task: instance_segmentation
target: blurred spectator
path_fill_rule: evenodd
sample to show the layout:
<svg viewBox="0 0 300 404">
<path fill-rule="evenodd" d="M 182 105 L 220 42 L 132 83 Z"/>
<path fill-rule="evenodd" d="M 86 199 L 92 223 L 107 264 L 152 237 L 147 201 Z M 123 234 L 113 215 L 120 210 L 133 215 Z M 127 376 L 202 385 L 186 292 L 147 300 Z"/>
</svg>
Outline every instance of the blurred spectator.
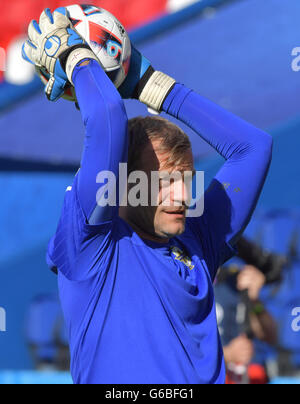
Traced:
<svg viewBox="0 0 300 404">
<path fill-rule="evenodd" d="M 269 346 L 263 345 L 258 345 L 257 349 L 260 359 L 271 363 L 272 367 L 272 377 L 300 377 L 300 334 L 298 329 L 294 327 L 294 321 L 296 318 L 294 314 L 300 306 L 300 261 L 295 261 L 286 268 L 281 284 L 270 285 L 263 290 L 261 297 L 265 305 L 272 314 L 278 325 L 278 341 L 275 351 L 270 350 Z"/>
<path fill-rule="evenodd" d="M 292 210 L 281 210 L 268 211 L 254 224 L 252 220 L 252 237 L 256 243 L 248 239 L 242 238 L 237 245 L 239 258 L 233 261 L 219 272 L 216 292 L 218 304 L 217 308 L 221 335 L 225 346 L 225 355 L 228 366 L 229 376 L 239 383 L 259 383 L 266 378 L 266 371 L 270 378 L 283 377 L 300 377 L 300 341 L 298 327 L 293 327 L 295 316 L 300 310 L 300 273 L 299 212 Z M 252 363 L 248 367 L 250 357 Z"/>
<path fill-rule="evenodd" d="M 63 371 L 68 371 L 70 366 L 70 362 L 67 333 L 59 300 L 57 295 L 42 295 L 37 297 L 31 302 L 26 318 L 26 338 L 34 363 L 35 369 L 42 371 L 54 370 Z"/>
<path fill-rule="evenodd" d="M 265 276 L 265 282 L 268 283 L 279 282 L 282 278 L 282 272 L 284 268 L 288 263 L 289 259 L 294 252 L 291 244 L 290 250 L 286 256 L 281 255 L 273 253 L 263 248 L 257 244 L 248 240 L 244 237 L 242 237 L 237 244 L 237 249 L 238 251 L 237 256 L 245 262 L 246 264 L 256 266 Z"/>
<path fill-rule="evenodd" d="M 232 340 L 228 345 L 224 347 L 224 355 L 227 366 L 231 364 L 239 364 L 242 366 L 248 366 L 252 359 L 254 355 L 254 347 L 252 341 L 245 335 L 240 335 Z"/>
<path fill-rule="evenodd" d="M 222 280 L 218 282 L 215 288 L 219 328 L 224 348 L 224 354 L 227 367 L 227 384 L 265 384 L 268 380 L 265 370 L 257 364 L 251 364 L 254 358 L 255 350 L 253 339 L 256 338 L 271 344 L 276 344 L 276 324 L 259 299 L 260 292 L 266 281 L 266 277 L 256 267 L 249 265 L 245 265 L 240 272 L 236 267 L 231 269 L 225 279 L 224 274 Z"/>
<path fill-rule="evenodd" d="M 262 246 L 270 252 L 278 254 L 286 257 L 286 261 L 283 266 L 281 281 L 264 287 L 260 296 L 265 306 L 272 315 L 276 322 L 278 327 L 278 341 L 275 347 L 256 341 L 256 360 L 266 364 L 269 373 L 271 377 L 300 377 L 300 343 L 299 332 L 292 326 L 295 319 L 294 310 L 300 306 L 300 214 L 299 210 L 291 209 L 277 209 L 266 212 L 261 222 L 260 242 Z"/>
</svg>

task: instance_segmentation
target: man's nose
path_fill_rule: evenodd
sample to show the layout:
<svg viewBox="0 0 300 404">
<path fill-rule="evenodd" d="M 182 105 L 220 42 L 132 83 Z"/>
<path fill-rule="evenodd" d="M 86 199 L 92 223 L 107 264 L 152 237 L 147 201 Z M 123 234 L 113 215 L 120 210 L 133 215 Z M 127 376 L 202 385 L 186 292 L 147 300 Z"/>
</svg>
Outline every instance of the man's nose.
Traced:
<svg viewBox="0 0 300 404">
<path fill-rule="evenodd" d="M 174 206 L 183 206 L 188 207 L 191 200 L 191 188 L 189 184 L 183 180 L 178 181 L 174 182 L 172 189 L 171 195 Z"/>
</svg>

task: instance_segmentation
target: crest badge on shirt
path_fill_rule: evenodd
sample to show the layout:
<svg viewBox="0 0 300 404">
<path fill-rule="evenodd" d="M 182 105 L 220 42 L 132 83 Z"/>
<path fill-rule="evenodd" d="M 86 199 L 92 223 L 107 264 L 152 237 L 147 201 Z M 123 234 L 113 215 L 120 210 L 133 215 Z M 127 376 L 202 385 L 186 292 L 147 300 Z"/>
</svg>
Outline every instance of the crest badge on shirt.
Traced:
<svg viewBox="0 0 300 404">
<path fill-rule="evenodd" d="M 172 246 L 170 249 L 172 254 L 175 259 L 181 262 L 191 270 L 193 270 L 195 266 L 196 265 L 193 265 L 191 258 L 190 258 L 179 248 L 175 246 Z"/>
</svg>

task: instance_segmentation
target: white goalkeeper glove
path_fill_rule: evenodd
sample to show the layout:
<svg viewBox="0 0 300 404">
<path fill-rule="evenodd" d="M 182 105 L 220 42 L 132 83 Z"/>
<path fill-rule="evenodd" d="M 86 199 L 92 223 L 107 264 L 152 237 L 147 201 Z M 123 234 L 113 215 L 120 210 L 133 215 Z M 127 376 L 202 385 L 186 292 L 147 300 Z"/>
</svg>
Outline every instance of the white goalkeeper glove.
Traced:
<svg viewBox="0 0 300 404">
<path fill-rule="evenodd" d="M 77 64 L 84 60 L 93 59 L 99 61 L 85 41 L 77 32 L 72 25 L 67 15 L 67 10 L 64 8 L 59 8 L 52 14 L 49 9 L 45 9 L 40 16 L 39 24 L 34 19 L 30 24 L 28 30 L 29 40 L 24 43 L 22 51 L 22 55 L 24 59 L 38 67 L 44 67 L 50 74 L 50 78 L 45 88 L 45 92 L 49 100 L 56 101 L 63 94 L 65 86 L 69 81 L 72 85 L 72 74 Z"/>
<path fill-rule="evenodd" d="M 150 112 L 155 113 L 160 113 L 164 102 L 170 92 L 176 83 L 174 79 L 163 73 L 154 70 L 150 62 L 132 45 L 132 52 L 130 64 L 130 69 L 127 78 L 118 90 L 123 98 L 132 98 L 137 99 L 148 106 Z"/>
</svg>

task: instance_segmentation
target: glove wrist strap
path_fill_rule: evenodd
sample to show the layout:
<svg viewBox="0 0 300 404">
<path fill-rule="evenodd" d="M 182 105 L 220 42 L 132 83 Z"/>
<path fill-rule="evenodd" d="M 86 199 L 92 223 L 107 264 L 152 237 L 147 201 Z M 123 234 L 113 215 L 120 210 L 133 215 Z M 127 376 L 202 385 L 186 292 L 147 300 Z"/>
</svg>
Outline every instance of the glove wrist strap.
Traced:
<svg viewBox="0 0 300 404">
<path fill-rule="evenodd" d="M 65 59 L 65 66 L 63 66 L 64 69 L 68 78 L 69 82 L 74 86 L 74 84 L 72 80 L 72 75 L 74 70 L 78 63 L 79 63 L 83 60 L 88 59 L 96 60 L 100 64 L 99 60 L 92 51 L 89 47 L 83 47 L 81 46 L 79 47 L 70 51 Z"/>
<path fill-rule="evenodd" d="M 158 112 L 161 112 L 163 104 L 167 96 L 173 87 L 177 83 L 174 79 L 167 75 L 159 71 L 155 71 L 151 76 L 142 91 L 139 97 L 140 101 L 145 104 L 151 109 Z"/>
</svg>

